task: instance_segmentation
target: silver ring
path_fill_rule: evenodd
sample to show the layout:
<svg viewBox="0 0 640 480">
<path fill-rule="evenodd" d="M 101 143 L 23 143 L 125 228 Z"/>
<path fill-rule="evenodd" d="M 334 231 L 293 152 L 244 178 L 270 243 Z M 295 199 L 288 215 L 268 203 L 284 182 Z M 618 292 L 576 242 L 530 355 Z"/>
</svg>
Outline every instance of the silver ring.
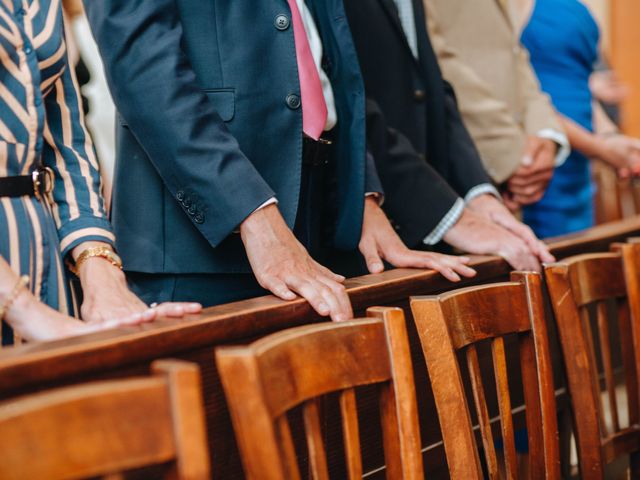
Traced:
<svg viewBox="0 0 640 480">
<path fill-rule="evenodd" d="M 148 307 L 152 308 L 156 308 L 158 305 L 158 303 L 156 302 L 153 303 L 149 305 L 151 306 Z"/>
</svg>

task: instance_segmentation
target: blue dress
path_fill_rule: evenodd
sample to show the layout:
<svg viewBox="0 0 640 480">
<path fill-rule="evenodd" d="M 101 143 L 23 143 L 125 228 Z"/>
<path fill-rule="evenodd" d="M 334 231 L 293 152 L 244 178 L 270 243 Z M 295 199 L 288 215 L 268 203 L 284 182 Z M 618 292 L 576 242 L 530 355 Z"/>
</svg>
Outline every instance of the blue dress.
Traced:
<svg viewBox="0 0 640 480">
<path fill-rule="evenodd" d="M 578 0 L 537 0 L 531 18 L 521 37 L 522 42 L 531 54 L 531 62 L 541 84 L 542 90 L 549 94 L 556 109 L 562 114 L 592 132 L 592 98 L 588 83 L 598 54 L 599 29 L 588 8 Z M 524 209 L 524 221 L 542 238 L 570 233 L 591 227 L 594 222 L 593 191 L 589 159 L 574 150 L 564 164 L 556 169 L 547 191 L 541 201 Z"/>
</svg>

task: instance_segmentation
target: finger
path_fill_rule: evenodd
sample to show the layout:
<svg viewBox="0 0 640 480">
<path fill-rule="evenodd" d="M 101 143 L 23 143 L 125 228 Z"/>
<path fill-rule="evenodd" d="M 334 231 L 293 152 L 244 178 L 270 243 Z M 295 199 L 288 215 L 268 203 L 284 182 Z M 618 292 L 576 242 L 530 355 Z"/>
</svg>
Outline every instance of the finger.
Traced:
<svg viewBox="0 0 640 480">
<path fill-rule="evenodd" d="M 328 316 L 331 312 L 330 306 L 324 298 L 324 296 L 320 288 L 318 288 L 319 282 L 317 282 L 308 278 L 303 278 L 295 276 L 291 276 L 286 280 L 287 286 L 304 298 L 306 299 L 315 311 L 322 316 Z"/>
<path fill-rule="evenodd" d="M 343 283 L 346 279 L 343 275 L 337 274 L 328 268 L 319 263 L 314 261 L 314 266 L 318 271 L 319 269 L 320 273 L 328 277 L 334 281 L 339 283 Z"/>
<path fill-rule="evenodd" d="M 387 260 L 395 266 L 403 268 L 424 268 L 436 270 L 449 280 L 456 282 L 460 281 L 459 273 L 465 276 L 471 276 L 475 275 L 475 271 L 461 262 L 454 261 L 455 257 L 450 257 L 446 255 L 442 255 L 411 251 L 408 249 L 402 252 L 393 252 L 388 256 Z"/>
<path fill-rule="evenodd" d="M 514 176 L 509 179 L 508 184 L 509 189 L 516 188 L 521 187 L 519 188 L 525 187 L 531 184 L 542 183 L 548 183 L 553 176 L 554 171 L 553 169 L 549 169 L 532 173 L 528 175 L 522 175 Z"/>
<path fill-rule="evenodd" d="M 522 205 L 528 205 L 533 204 L 541 200 L 544 195 L 544 192 L 539 192 L 532 195 L 514 195 L 514 201 Z"/>
<path fill-rule="evenodd" d="M 353 317 L 353 309 L 351 306 L 351 300 L 350 300 L 346 290 L 342 284 L 320 276 L 317 280 L 321 282 L 332 291 L 338 303 L 338 310 L 341 316 L 337 321 L 339 322 L 348 320 Z"/>
<path fill-rule="evenodd" d="M 364 258 L 367 265 L 368 271 L 373 274 L 374 273 L 381 273 L 384 269 L 384 265 L 382 261 L 381 256 L 379 255 L 375 241 L 367 241 L 363 240 L 360 245 L 360 251 Z"/>
<path fill-rule="evenodd" d="M 168 317 L 182 317 L 187 314 L 195 313 L 199 313 L 202 309 L 201 305 L 197 303 L 177 302 L 166 302 L 154 308 L 158 313 L 158 315 Z"/>
<path fill-rule="evenodd" d="M 539 252 L 538 256 L 541 262 L 544 263 L 552 263 L 556 261 L 556 259 L 551 253 L 548 247 L 544 242 L 540 241 L 538 241 L 539 247 Z"/>
<path fill-rule="evenodd" d="M 276 277 L 266 277 L 264 280 L 259 282 L 262 287 L 270 291 L 274 295 L 279 298 L 283 300 L 290 301 L 294 300 L 298 297 L 294 292 L 289 289 L 285 282 Z"/>
</svg>

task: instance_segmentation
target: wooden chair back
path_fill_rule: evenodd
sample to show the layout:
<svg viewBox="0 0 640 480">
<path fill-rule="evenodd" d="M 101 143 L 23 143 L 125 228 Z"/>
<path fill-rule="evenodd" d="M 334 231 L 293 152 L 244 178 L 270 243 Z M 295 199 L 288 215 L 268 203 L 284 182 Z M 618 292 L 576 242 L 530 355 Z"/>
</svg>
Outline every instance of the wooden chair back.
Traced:
<svg viewBox="0 0 640 480">
<path fill-rule="evenodd" d="M 640 448 L 637 368 L 639 361 L 638 323 L 640 319 L 640 245 L 622 244 L 615 253 L 602 253 L 578 255 L 546 267 L 545 272 L 550 296 L 557 323 L 573 410 L 580 470 L 583 479 L 601 479 L 605 477 L 605 466 L 622 455 L 631 454 L 631 467 L 637 478 L 640 473 L 640 460 L 634 453 Z M 626 386 L 628 426 L 622 425 L 616 390 L 618 386 Z M 619 338 L 612 351 L 621 351 L 624 382 L 616 381 L 619 377 L 612 355 L 611 338 Z M 603 396 L 607 399 L 610 415 L 609 420 L 604 410 Z"/>
<path fill-rule="evenodd" d="M 355 387 L 377 384 L 379 388 L 379 401 L 387 479 L 424 479 L 413 373 L 403 310 L 395 308 L 371 308 L 366 311 L 369 319 L 340 323 L 323 323 L 294 328 L 270 335 L 247 346 L 216 349 L 217 364 L 229 407 L 246 475 L 250 479 L 271 480 L 300 479 L 301 475 L 287 415 L 294 407 L 301 406 L 309 461 L 309 477 L 316 480 L 329 479 L 319 404 L 320 399 L 331 392 L 338 393 L 347 474 L 350 480 L 361 479 L 363 472 Z"/>
<path fill-rule="evenodd" d="M 500 479 L 500 473 L 496 447 L 478 355 L 478 348 L 481 342 L 490 342 L 499 413 L 499 420 L 507 479 L 518 478 L 518 473 L 509 380 L 505 350 L 505 337 L 512 335 L 517 338 L 526 414 L 526 424 L 529 442 L 529 466 L 532 479 L 560 479 L 560 459 L 553 374 L 543 307 L 540 275 L 533 273 L 513 273 L 511 282 L 459 289 L 441 295 L 411 298 L 411 306 L 422 346 L 437 408 L 451 479 L 456 480 L 482 480 L 483 474 L 479 458 L 479 447 L 472 423 L 470 406 L 465 393 L 460 361 L 467 365 L 489 479 Z"/>
<path fill-rule="evenodd" d="M 0 404 L 0 479 L 76 479 L 103 476 L 116 479 L 119 473 L 144 467 L 165 465 L 166 478 L 197 480 L 210 479 L 210 472 L 199 373 L 198 367 L 190 363 L 166 360 L 153 362 L 151 377 L 95 382 L 38 393 Z"/>
</svg>

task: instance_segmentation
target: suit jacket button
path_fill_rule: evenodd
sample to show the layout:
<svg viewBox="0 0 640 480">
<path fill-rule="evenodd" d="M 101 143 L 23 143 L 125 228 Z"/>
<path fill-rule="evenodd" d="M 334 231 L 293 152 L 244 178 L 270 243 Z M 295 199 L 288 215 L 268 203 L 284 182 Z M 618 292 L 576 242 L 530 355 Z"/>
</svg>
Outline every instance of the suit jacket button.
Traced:
<svg viewBox="0 0 640 480">
<path fill-rule="evenodd" d="M 187 210 L 189 214 L 193 216 L 194 215 L 197 213 L 197 209 L 195 205 L 196 204 L 191 205 Z"/>
<path fill-rule="evenodd" d="M 184 192 L 181 190 L 176 193 L 176 199 L 181 202 L 184 200 L 185 196 Z"/>
<path fill-rule="evenodd" d="M 187 197 L 182 201 L 182 205 L 186 208 L 190 207 L 192 204 L 191 198 Z"/>
<path fill-rule="evenodd" d="M 275 17 L 274 22 L 275 28 L 278 30 L 283 31 L 288 29 L 290 25 L 290 20 L 288 16 L 284 14 L 280 14 Z"/>
<path fill-rule="evenodd" d="M 293 110 L 300 108 L 301 104 L 301 100 L 299 96 L 295 94 L 289 94 L 286 98 L 286 103 L 289 108 Z"/>
<path fill-rule="evenodd" d="M 423 90 L 422 90 L 419 89 L 414 91 L 414 98 L 416 102 L 423 102 L 426 98 L 426 92 Z"/>
<path fill-rule="evenodd" d="M 194 222 L 197 224 L 203 224 L 205 220 L 205 218 L 203 214 L 201 213 L 199 213 L 194 216 Z"/>
</svg>

